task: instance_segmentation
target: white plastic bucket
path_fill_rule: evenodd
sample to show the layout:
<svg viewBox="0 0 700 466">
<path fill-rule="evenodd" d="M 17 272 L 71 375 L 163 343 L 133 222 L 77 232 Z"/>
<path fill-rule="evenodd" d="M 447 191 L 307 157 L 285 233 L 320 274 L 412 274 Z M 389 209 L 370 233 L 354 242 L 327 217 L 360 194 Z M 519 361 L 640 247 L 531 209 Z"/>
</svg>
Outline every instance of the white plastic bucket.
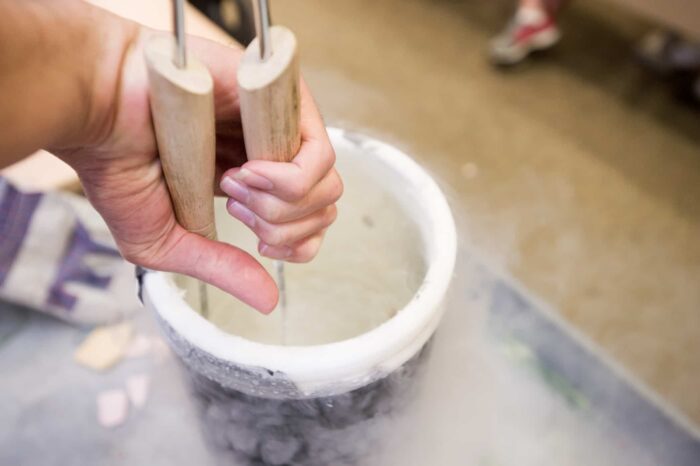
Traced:
<svg viewBox="0 0 700 466">
<path fill-rule="evenodd" d="M 422 252 L 425 268 L 423 278 L 407 303 L 388 320 L 366 332 L 345 340 L 311 346 L 286 346 L 256 342 L 222 331 L 191 308 L 167 274 L 147 271 L 142 280 L 142 296 L 145 304 L 154 311 L 174 352 L 181 358 L 195 386 L 203 396 L 208 422 L 220 422 L 211 434 L 220 437 L 216 442 L 237 451 L 241 457 L 257 464 L 314 464 L 321 456 L 327 464 L 341 464 L 339 458 L 349 456 L 347 452 L 339 453 L 337 443 L 326 441 L 329 450 L 323 453 L 323 447 L 310 447 L 311 437 L 321 437 L 319 429 L 342 430 L 387 411 L 390 401 L 399 398 L 398 391 L 405 389 L 419 355 L 439 324 L 443 311 L 443 300 L 452 277 L 456 253 L 456 231 L 448 203 L 435 182 L 417 163 L 396 148 L 371 138 L 331 127 L 329 133 L 338 158 L 338 165 L 355 164 L 367 173 L 362 183 L 381 183 L 418 230 L 416 248 Z M 275 418 L 266 425 L 275 427 L 266 436 L 273 436 L 278 447 L 286 442 L 307 442 L 303 445 L 287 444 L 287 453 L 265 453 L 265 439 L 241 439 L 256 433 L 262 437 L 266 427 L 258 425 L 250 418 Z M 229 426 L 244 418 L 234 429 L 236 433 L 227 433 L 224 425 Z M 291 429 L 297 419 L 302 419 L 303 428 Z M 299 459 L 300 451 L 307 451 L 305 459 Z"/>
</svg>

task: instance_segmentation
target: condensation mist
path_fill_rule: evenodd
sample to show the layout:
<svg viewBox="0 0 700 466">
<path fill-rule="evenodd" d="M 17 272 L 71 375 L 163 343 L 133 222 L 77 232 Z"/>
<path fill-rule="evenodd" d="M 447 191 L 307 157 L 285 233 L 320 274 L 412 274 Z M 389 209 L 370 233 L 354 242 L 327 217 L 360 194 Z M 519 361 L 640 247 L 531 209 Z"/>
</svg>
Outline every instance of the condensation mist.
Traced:
<svg viewBox="0 0 700 466">
<path fill-rule="evenodd" d="M 445 316 L 433 339 L 430 355 L 411 400 L 402 412 L 383 422 L 382 447 L 365 463 L 369 466 L 397 464 L 404 466 L 448 465 L 505 466 L 650 466 L 654 464 L 637 445 L 619 442 L 604 418 L 604 414 L 587 406 L 578 406 L 547 383 L 531 364 L 532 353 L 515 342 L 502 341 L 490 332 L 488 324 L 494 275 L 506 281 L 513 280 L 500 270 L 509 260 L 509 251 L 502 251 L 498 258 L 487 258 L 474 250 L 468 238 L 468 219 L 461 213 L 458 201 L 447 192 L 460 237 L 456 270 L 447 300 Z M 596 384 L 606 385 L 606 380 L 596 380 Z M 524 324 L 536 329 L 534 322 Z"/>
<path fill-rule="evenodd" d="M 644 466 L 649 464 L 633 444 L 622 447 L 609 434 L 599 412 L 573 405 L 516 356 L 520 350 L 494 338 L 487 330 L 491 281 L 484 278 L 484 264 L 462 243 L 443 321 L 432 341 L 428 356 L 413 381 L 415 388 L 401 392 L 405 400 L 394 400 L 402 407 L 389 414 L 361 421 L 338 436 L 328 435 L 328 442 L 338 442 L 337 450 L 369 449 L 373 453 L 359 464 L 416 466 L 437 465 L 517 466 Z M 390 318 L 408 302 L 422 280 L 426 266 L 418 248 L 420 240 L 417 229 L 386 192 L 362 172 L 342 163 L 338 164 L 346 186 L 337 224 L 333 226 L 317 260 L 308 265 L 287 266 L 289 313 L 288 335 L 284 336 L 281 315 L 262 316 L 216 289 L 210 288 L 210 320 L 225 331 L 265 343 L 317 344 L 349 338 L 371 329 Z M 256 239 L 234 220 L 226 218 L 219 223 L 220 237 L 244 237 L 244 247 L 254 254 Z M 455 211 L 462 235 L 466 232 L 465 222 Z M 225 210 L 221 202 L 217 207 L 220 217 Z"/>
</svg>

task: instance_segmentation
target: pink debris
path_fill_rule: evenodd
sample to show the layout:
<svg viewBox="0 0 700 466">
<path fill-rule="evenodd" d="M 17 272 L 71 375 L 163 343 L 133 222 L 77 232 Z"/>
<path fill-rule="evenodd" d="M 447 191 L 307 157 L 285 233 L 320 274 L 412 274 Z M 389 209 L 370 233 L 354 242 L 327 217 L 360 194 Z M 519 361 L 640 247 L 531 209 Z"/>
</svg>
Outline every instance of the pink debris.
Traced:
<svg viewBox="0 0 700 466">
<path fill-rule="evenodd" d="M 124 353 L 127 358 L 137 358 L 145 356 L 150 352 L 153 346 L 152 339 L 144 335 L 140 334 L 131 340 Z"/>
<path fill-rule="evenodd" d="M 145 374 L 140 374 L 129 376 L 126 381 L 126 388 L 129 399 L 136 409 L 144 406 L 146 402 L 150 385 L 150 377 Z"/>
<path fill-rule="evenodd" d="M 114 389 L 101 392 L 97 398 L 97 416 L 99 424 L 106 428 L 112 428 L 123 424 L 127 416 L 128 410 L 128 400 L 126 392 L 120 389 Z"/>
</svg>

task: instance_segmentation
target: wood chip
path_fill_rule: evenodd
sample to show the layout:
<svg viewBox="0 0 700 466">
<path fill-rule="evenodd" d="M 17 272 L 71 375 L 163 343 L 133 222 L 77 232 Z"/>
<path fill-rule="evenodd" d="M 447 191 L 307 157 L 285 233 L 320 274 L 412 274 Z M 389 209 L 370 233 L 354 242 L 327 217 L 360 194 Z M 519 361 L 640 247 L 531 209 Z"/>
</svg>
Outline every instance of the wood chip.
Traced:
<svg viewBox="0 0 700 466">
<path fill-rule="evenodd" d="M 122 359 L 130 341 L 133 330 L 131 323 L 125 322 L 125 323 L 109 326 L 98 327 L 89 334 L 76 350 L 74 354 L 74 360 L 79 364 L 91 369 L 101 371 L 108 369 L 113 366 Z"/>
</svg>

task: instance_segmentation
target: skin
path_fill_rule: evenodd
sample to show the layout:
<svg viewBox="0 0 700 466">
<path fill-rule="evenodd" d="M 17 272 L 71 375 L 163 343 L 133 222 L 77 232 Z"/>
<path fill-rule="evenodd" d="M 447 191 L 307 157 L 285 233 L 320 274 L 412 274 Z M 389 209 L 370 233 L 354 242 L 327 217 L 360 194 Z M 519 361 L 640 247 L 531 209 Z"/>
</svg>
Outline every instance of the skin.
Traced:
<svg viewBox="0 0 700 466">
<path fill-rule="evenodd" d="M 131 262 L 152 269 L 183 273 L 218 287 L 265 313 L 275 308 L 279 295 L 274 281 L 253 257 L 231 244 L 208 240 L 185 230 L 177 223 L 161 170 L 149 105 L 147 76 L 142 47 L 153 31 L 76 0 L 0 0 L 0 103 L 0 168 L 44 147 L 75 168 L 89 200 L 106 221 L 123 256 Z M 335 156 L 317 108 L 303 80 L 301 84 L 301 148 L 292 163 L 257 161 L 246 162 L 235 79 L 236 69 L 243 50 L 192 37 L 188 39 L 188 49 L 209 68 L 213 78 L 217 132 L 217 174 L 220 190 L 217 194 L 229 196 L 228 212 L 250 227 L 259 238 L 259 253 L 269 257 L 294 262 L 309 262 L 319 250 L 325 231 L 337 217 L 335 203 L 342 194 L 342 181 L 333 167 Z"/>
</svg>

